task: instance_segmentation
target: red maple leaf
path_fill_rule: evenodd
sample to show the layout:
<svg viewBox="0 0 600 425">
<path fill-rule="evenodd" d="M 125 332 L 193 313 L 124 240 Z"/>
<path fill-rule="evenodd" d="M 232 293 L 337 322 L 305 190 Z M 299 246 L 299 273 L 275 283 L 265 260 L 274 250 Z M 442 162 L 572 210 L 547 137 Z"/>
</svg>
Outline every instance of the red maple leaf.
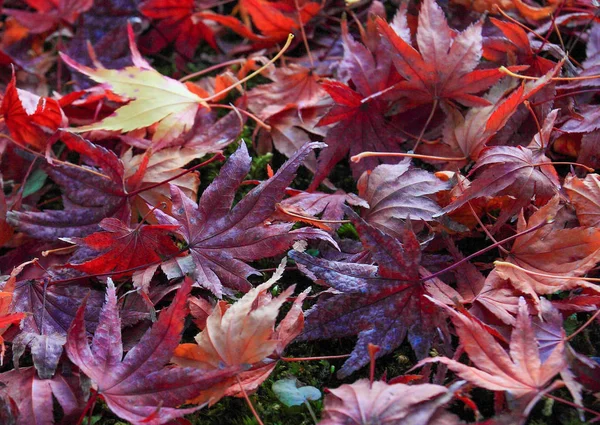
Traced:
<svg viewBox="0 0 600 425">
<path fill-rule="evenodd" d="M 497 19 L 492 17 L 490 20 L 496 27 L 498 27 L 506 38 L 494 37 L 486 38 L 483 44 L 483 55 L 485 59 L 503 63 L 507 58 L 511 61 L 510 65 L 516 63 L 530 66 L 526 71 L 527 75 L 539 76 L 545 74 L 555 66 L 555 63 L 543 57 L 533 50 L 531 43 L 524 29 L 514 23 Z"/>
<path fill-rule="evenodd" d="M 199 43 L 204 39 L 213 48 L 217 47 L 213 30 L 201 21 L 193 21 L 192 16 L 196 10 L 195 0 L 146 0 L 139 5 L 140 12 L 147 17 L 158 21 L 153 29 L 142 40 L 144 49 L 150 53 L 156 53 L 173 42 L 177 51 L 186 58 L 193 58 Z"/>
<path fill-rule="evenodd" d="M 550 353 L 545 354 L 542 360 L 533 324 L 525 300 L 521 297 L 516 322 L 510 338 L 509 353 L 504 349 L 479 321 L 440 304 L 450 315 L 455 326 L 461 344 L 475 366 L 468 366 L 455 360 L 440 356 L 423 360 L 416 367 L 433 362 L 439 362 L 444 364 L 462 378 L 480 387 L 496 391 L 506 391 L 517 400 L 516 414 L 521 420 L 513 423 L 522 423 L 531 409 L 543 394 L 552 389 L 551 382 L 555 376 L 565 370 L 567 366 L 564 342 L 554 346 Z"/>
<path fill-rule="evenodd" d="M 302 303 L 308 294 L 307 290 L 299 295 L 286 315 L 275 329 L 275 323 L 281 307 L 288 297 L 293 294 L 294 284 L 274 299 L 267 290 L 282 276 L 286 262 L 282 262 L 272 278 L 268 281 L 251 290 L 233 305 L 221 300 L 207 318 L 205 328 L 197 335 L 195 344 L 180 344 L 174 352 L 173 362 L 180 365 L 194 367 L 204 371 L 218 370 L 225 366 L 249 366 L 249 370 L 245 370 L 235 377 L 220 383 L 208 391 L 204 391 L 193 400 L 194 404 L 208 401 L 212 404 L 225 395 L 242 397 L 241 385 L 246 392 L 254 392 L 274 369 L 285 348 L 302 330 L 304 322 Z"/>
<path fill-rule="evenodd" d="M 0 112 L 4 117 L 5 122 L 14 140 L 18 143 L 32 146 L 40 150 L 44 149 L 48 140 L 52 134 L 56 132 L 63 120 L 63 115 L 60 107 L 57 101 L 48 97 L 42 98 L 23 90 L 17 89 L 16 84 L 16 79 L 14 73 L 6 89 L 5 94 L 0 107 Z"/>
<path fill-rule="evenodd" d="M 54 240 L 60 237 L 81 237 L 99 230 L 98 224 L 103 218 L 114 216 L 124 221 L 129 219 L 130 212 L 125 189 L 123 164 L 113 152 L 71 133 L 62 133 L 61 140 L 69 149 L 79 154 L 86 165 L 82 166 L 61 162 L 45 166 L 45 170 L 62 189 L 64 210 L 48 210 L 36 212 L 24 211 L 8 211 L 7 220 L 18 229 L 36 238 L 44 240 Z"/>
<path fill-rule="evenodd" d="M 135 424 L 158 425 L 192 412 L 198 408 L 179 409 L 175 408 L 201 392 L 230 377 L 238 368 L 223 369 L 212 372 L 202 372 L 191 368 L 165 367 L 180 340 L 185 318 L 187 314 L 186 303 L 191 287 L 191 281 L 187 279 L 177 293 L 171 305 L 159 315 L 158 321 L 147 331 L 135 347 L 123 358 L 123 346 L 121 332 L 121 320 L 118 313 L 116 292 L 113 283 L 109 280 L 106 302 L 100 314 L 99 323 L 90 347 L 84 322 L 85 303 L 80 307 L 68 333 L 66 348 L 68 356 L 95 385 L 96 393 L 105 400 L 109 408 L 120 417 Z"/>
<path fill-rule="evenodd" d="M 326 80 L 321 85 L 333 99 L 334 104 L 319 122 L 319 126 L 337 124 L 328 131 L 324 142 L 329 146 L 320 153 L 313 181 L 308 190 L 314 190 L 328 175 L 335 165 L 349 153 L 352 156 L 365 151 L 397 152 L 403 139 L 393 122 L 386 118 L 389 104 L 384 98 L 376 95 L 397 83 L 398 77 L 391 63 L 389 52 L 381 41 L 377 39 L 373 41 L 374 51 L 357 42 L 349 35 L 347 25 L 342 25 L 342 31 L 344 46 L 344 58 L 340 66 L 345 77 L 355 88 L 335 80 Z M 364 171 L 372 169 L 382 161 L 375 158 L 367 158 L 363 161 L 350 163 L 354 179 L 358 179 Z"/>
<path fill-rule="evenodd" d="M 110 272 L 120 276 L 125 272 L 133 269 L 137 270 L 161 261 L 162 257 L 175 255 L 179 250 L 169 235 L 180 227 L 173 225 L 148 225 L 140 224 L 132 229 L 121 221 L 115 218 L 105 218 L 98 224 L 105 232 L 96 232 L 82 239 L 74 241 L 85 249 L 91 249 L 95 253 L 87 255 L 93 257 L 81 263 L 70 263 L 66 266 L 91 274 L 102 274 Z"/>
<path fill-rule="evenodd" d="M 79 373 L 70 373 L 66 371 L 57 374 L 50 379 L 39 379 L 35 367 L 29 367 L 18 370 L 14 369 L 4 373 L 0 374 L 0 382 L 6 385 L 8 395 L 16 404 L 18 411 L 17 424 L 22 425 L 28 424 L 45 425 L 54 425 L 53 415 L 60 409 L 54 409 L 56 400 L 63 413 L 63 423 L 76 423 L 84 404 L 84 393 L 81 388 Z M 16 423 L 10 421 L 5 423 Z"/>
<path fill-rule="evenodd" d="M 504 76 L 498 69 L 488 69 L 476 70 L 481 58 L 482 38 L 482 21 L 477 23 L 458 34 L 450 28 L 442 10 L 434 0 L 425 0 L 422 4 L 416 38 L 419 52 L 406 41 L 382 18 L 377 18 L 377 24 L 398 72 L 406 80 L 397 84 L 394 93 L 406 99 L 405 109 L 432 103 L 454 101 L 466 106 L 489 106 L 489 102 L 477 95 L 488 88 Z"/>
</svg>

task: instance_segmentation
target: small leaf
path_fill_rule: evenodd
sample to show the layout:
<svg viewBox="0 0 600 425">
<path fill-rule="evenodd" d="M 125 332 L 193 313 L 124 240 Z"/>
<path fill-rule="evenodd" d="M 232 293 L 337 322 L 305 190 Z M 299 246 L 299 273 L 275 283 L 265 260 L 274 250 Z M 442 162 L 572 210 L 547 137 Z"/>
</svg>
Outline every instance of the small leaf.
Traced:
<svg viewBox="0 0 600 425">
<path fill-rule="evenodd" d="M 279 380 L 273 383 L 272 388 L 273 391 L 279 400 L 288 407 L 300 405 L 309 400 L 319 400 L 321 397 L 321 393 L 317 388 L 310 386 L 297 387 L 298 381 L 295 379 L 288 378 Z"/>
</svg>

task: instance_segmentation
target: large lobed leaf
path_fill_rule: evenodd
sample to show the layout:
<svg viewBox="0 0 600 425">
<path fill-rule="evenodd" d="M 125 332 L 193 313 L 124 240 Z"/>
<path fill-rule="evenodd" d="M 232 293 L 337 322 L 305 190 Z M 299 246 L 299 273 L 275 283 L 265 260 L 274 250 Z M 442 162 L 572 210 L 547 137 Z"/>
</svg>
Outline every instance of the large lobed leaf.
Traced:
<svg viewBox="0 0 600 425">
<path fill-rule="evenodd" d="M 344 378 L 369 362 L 368 343 L 381 346 L 378 356 L 389 353 L 399 346 L 407 336 L 418 357 L 422 358 L 427 355 L 439 318 L 430 302 L 424 297 L 425 289 L 420 280 L 419 270 L 421 254 L 419 243 L 413 233 L 406 229 L 403 244 L 366 223 L 348 208 L 347 213 L 356 227 L 364 245 L 370 252 L 379 267 L 365 264 L 336 262 L 312 257 L 307 254 L 291 251 L 290 256 L 310 272 L 309 277 L 323 281 L 336 291 L 331 294 L 321 295 L 319 302 L 307 312 L 305 329 L 299 340 L 327 339 L 358 335 L 358 340 L 352 354 L 337 374 Z"/>
<path fill-rule="evenodd" d="M 311 143 L 304 146 L 281 167 L 273 177 L 257 186 L 232 208 L 235 192 L 250 169 L 251 161 L 244 143 L 228 160 L 221 170 L 219 175 L 203 193 L 198 204 L 183 194 L 180 190 L 172 185 L 173 217 L 156 210 L 156 214 L 160 223 L 182 226 L 179 231 L 186 240 L 192 257 L 197 267 L 195 277 L 197 282 L 219 296 L 232 290 L 240 290 L 247 292 L 251 287 L 246 277 L 258 272 L 245 262 L 280 254 L 290 247 L 295 240 L 320 239 L 336 244 L 328 234 L 319 229 L 303 228 L 291 231 L 293 223 L 268 223 L 269 219 L 276 209 L 276 204 L 283 198 L 287 187 L 293 179 L 297 168 L 312 150 L 323 145 L 316 143 Z"/>
<path fill-rule="evenodd" d="M 159 315 L 158 321 L 146 332 L 136 346 L 123 358 L 123 347 L 121 331 L 121 320 L 118 313 L 115 287 L 109 279 L 105 305 L 100 314 L 100 318 L 90 347 L 88 342 L 83 319 L 85 303 L 80 308 L 69 330 L 66 348 L 68 356 L 93 383 L 98 393 L 106 402 L 109 408 L 120 417 L 134 424 L 158 425 L 197 410 L 197 408 L 177 409 L 176 407 L 197 396 L 200 392 L 209 388 L 232 375 L 239 368 L 230 368 L 208 372 L 204 372 L 189 368 L 165 367 L 180 340 L 185 318 L 187 314 L 186 301 L 191 288 L 191 281 L 186 281 L 178 291 L 171 305 Z"/>
</svg>

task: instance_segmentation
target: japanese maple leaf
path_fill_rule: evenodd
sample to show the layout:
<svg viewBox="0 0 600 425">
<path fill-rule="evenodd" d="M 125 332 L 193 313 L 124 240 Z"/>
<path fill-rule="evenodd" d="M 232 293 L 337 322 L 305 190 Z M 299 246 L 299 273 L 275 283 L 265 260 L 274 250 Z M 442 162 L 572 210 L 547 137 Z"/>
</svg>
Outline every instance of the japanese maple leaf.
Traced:
<svg viewBox="0 0 600 425">
<path fill-rule="evenodd" d="M 344 58 L 340 65 L 343 78 L 353 85 L 355 89 L 339 81 L 327 80 L 322 83 L 322 87 L 331 97 L 334 104 L 319 122 L 319 126 L 335 124 L 328 132 L 324 142 L 329 146 L 320 153 L 314 178 L 309 190 L 314 190 L 325 179 L 336 164 L 348 154 L 352 156 L 365 151 L 397 152 L 404 139 L 400 136 L 397 128 L 385 116 L 388 111 L 388 103 L 378 96 L 370 97 L 387 89 L 399 79 L 391 63 L 389 52 L 381 41 L 375 40 L 374 52 L 356 41 L 347 33 L 347 27 L 343 25 Z M 375 168 L 382 161 L 375 158 L 367 158 L 362 161 L 350 163 L 354 178 L 358 179 L 364 171 Z"/>
<path fill-rule="evenodd" d="M 505 261 L 508 265 L 501 263 L 495 268 L 499 275 L 505 279 L 509 279 L 512 285 L 521 292 L 532 297 L 535 303 L 539 303 L 539 295 L 548 294 L 580 287 L 588 288 L 597 293 L 600 292 L 598 286 L 583 279 L 571 279 L 575 277 L 582 276 L 592 269 L 600 259 L 600 229 L 593 227 L 557 228 L 551 225 L 545 225 L 534 231 L 518 237 L 515 241 Z M 553 217 L 557 214 L 559 201 L 557 197 L 534 213 L 527 222 L 521 212 L 517 225 L 517 231 L 522 232 L 547 221 L 549 217 Z M 511 263 L 527 271 L 510 267 Z M 562 280 L 561 277 L 570 277 Z"/>
<path fill-rule="evenodd" d="M 295 1 L 287 0 L 270 1 L 264 0 L 241 0 L 239 4 L 243 11 L 251 17 L 254 24 L 267 38 L 274 42 L 285 40 L 288 34 L 297 30 L 315 16 L 321 10 L 321 3 L 304 0 Z"/>
<path fill-rule="evenodd" d="M 31 93 L 16 88 L 16 78 L 14 73 L 6 89 L 0 108 L 0 112 L 4 117 L 5 122 L 14 140 L 18 143 L 32 146 L 37 149 L 42 150 L 46 147 L 46 144 L 51 135 L 57 130 L 63 121 L 63 115 L 60 107 L 57 101 L 48 97 L 41 98 Z"/>
<path fill-rule="evenodd" d="M 235 368 L 222 369 L 209 372 L 204 372 L 190 368 L 165 367 L 180 340 L 187 312 L 186 303 L 191 287 L 191 281 L 186 280 L 177 293 L 171 305 L 159 315 L 158 321 L 144 334 L 138 344 L 123 357 L 123 346 L 121 332 L 121 320 L 118 313 L 116 292 L 113 282 L 109 280 L 105 304 L 100 314 L 99 323 L 90 347 L 83 319 L 85 304 L 80 307 L 68 333 L 66 351 L 71 361 L 78 366 L 81 371 L 91 379 L 98 395 L 104 399 L 113 413 L 134 424 L 145 424 L 158 425 L 192 412 L 198 408 L 177 409 L 176 406 L 181 405 L 201 391 L 209 389 L 239 370 Z"/>
<path fill-rule="evenodd" d="M 29 279 L 17 282 L 14 293 L 13 307 L 15 311 L 25 313 L 26 316 L 22 323 L 22 331 L 33 334 L 66 336 L 69 327 L 83 301 L 87 300 L 85 315 L 87 329 L 91 334 L 97 326 L 99 312 L 102 305 L 102 293 L 94 288 L 89 284 L 75 283 L 71 282 L 58 285 L 47 285 L 47 280 L 37 279 Z"/>
<path fill-rule="evenodd" d="M 155 53 L 174 42 L 175 50 L 189 60 L 194 57 L 195 51 L 201 41 L 206 40 L 209 45 L 216 49 L 216 42 L 213 30 L 200 20 L 194 21 L 192 16 L 196 10 L 195 0 L 145 0 L 139 6 L 140 12 L 147 17 L 158 21 L 148 34 L 144 38 L 144 48 L 150 53 Z"/>
<path fill-rule="evenodd" d="M 557 174 L 549 159 L 542 154 L 534 154 L 530 149 L 519 146 L 515 147 L 507 146 L 494 146 L 484 150 L 480 156 L 474 168 L 470 171 L 471 175 L 478 173 L 476 177 L 468 188 L 455 200 L 451 204 L 444 208 L 444 212 L 450 212 L 476 198 L 486 196 L 509 195 L 513 197 L 513 201 L 505 209 L 498 218 L 497 223 L 503 223 L 522 208 L 530 203 L 534 196 L 536 205 L 544 205 L 560 188 Z"/>
<path fill-rule="evenodd" d="M 406 336 L 420 359 L 426 356 L 439 319 L 431 303 L 424 298 L 424 287 L 419 280 L 420 246 L 414 234 L 406 229 L 402 243 L 365 222 L 347 207 L 346 211 L 359 233 L 363 244 L 370 252 L 378 266 L 364 264 L 337 262 L 315 258 L 306 254 L 292 251 L 289 256 L 310 272 L 309 277 L 323 281 L 336 291 L 331 294 L 321 295 L 318 303 L 307 312 L 305 329 L 299 340 L 324 339 L 358 335 L 358 340 L 352 354 L 337 374 L 344 378 L 369 362 L 368 343 L 381 346 L 378 356 L 391 352 L 403 342 Z"/>
<path fill-rule="evenodd" d="M 451 148 L 456 156 L 462 155 L 477 160 L 490 139 L 503 129 L 512 116 L 517 112 L 519 107 L 526 101 L 546 87 L 561 69 L 563 62 L 557 64 L 542 77 L 534 81 L 530 81 L 518 87 L 505 97 L 506 87 L 502 82 L 492 88 L 485 97 L 492 105 L 470 108 L 465 116 L 457 109 L 450 109 L 444 129 L 444 140 Z"/>
<path fill-rule="evenodd" d="M 252 190 L 231 209 L 236 190 L 250 169 L 251 161 L 244 143 L 228 160 L 212 183 L 203 193 L 198 204 L 184 195 L 179 188 L 171 186 L 171 195 L 173 202 L 173 217 L 169 216 L 158 210 L 154 213 L 161 224 L 181 225 L 179 232 L 186 240 L 192 257 L 197 267 L 196 279 L 199 284 L 209 289 L 220 297 L 225 288 L 247 292 L 251 287 L 245 277 L 258 272 L 244 262 L 277 255 L 290 247 L 294 241 L 304 239 L 323 239 L 334 243 L 328 234 L 319 229 L 303 228 L 291 231 L 293 224 L 284 222 L 272 223 L 266 222 L 276 210 L 276 204 L 283 198 L 286 188 L 293 179 L 297 168 L 312 150 L 323 145 L 315 143 L 305 145 L 279 169 L 275 175 Z"/>
<path fill-rule="evenodd" d="M 511 22 L 497 19 L 492 17 L 490 20 L 502 33 L 507 38 L 493 37 L 485 39 L 483 43 L 483 55 L 486 59 L 500 62 L 504 62 L 507 57 L 518 64 L 529 65 L 529 67 L 526 71 L 527 75 L 539 76 L 545 74 L 556 65 L 555 63 L 537 54 L 533 49 L 530 41 L 525 30 L 518 25 Z"/>
<path fill-rule="evenodd" d="M 313 70 L 293 64 L 283 68 L 277 68 L 269 77 L 273 82 L 269 84 L 260 85 L 254 88 L 247 93 L 248 101 L 248 108 L 264 120 L 285 110 L 295 108 L 299 109 L 316 106 L 327 95 L 318 82 L 320 77 L 315 74 Z"/>
<path fill-rule="evenodd" d="M 38 239 L 53 241 L 61 237 L 81 237 L 99 230 L 98 223 L 105 217 L 117 217 L 124 221 L 129 220 L 129 210 L 123 178 L 123 164 L 113 152 L 70 133 L 63 133 L 61 139 L 70 150 L 78 153 L 87 165 L 79 166 L 63 163 L 54 163 L 43 168 L 61 188 L 63 193 L 64 210 L 47 210 L 40 212 L 11 211 L 7 213 L 8 222 L 20 230 Z"/>
<path fill-rule="evenodd" d="M 345 204 L 365 208 L 369 208 L 368 203 L 353 193 L 346 193 L 339 190 L 334 193 L 330 194 L 318 192 L 300 192 L 289 198 L 281 202 L 280 206 L 284 213 L 287 212 L 307 217 L 306 220 L 288 215 L 289 219 L 293 219 L 297 221 L 305 221 L 311 223 L 310 217 L 315 217 L 321 214 L 321 218 L 329 229 L 336 229 L 340 227 L 341 223 L 335 223 L 343 219 L 345 213 L 343 207 Z M 326 223 L 332 220 L 333 223 Z"/>
<path fill-rule="evenodd" d="M 62 423 L 76 423 L 81 413 L 85 401 L 80 382 L 80 377 L 78 373 L 70 373 L 66 371 L 57 374 L 51 379 L 39 379 L 34 367 L 17 369 L 0 374 L 0 382 L 6 385 L 8 395 L 17 404 L 18 414 L 16 425 L 55 425 L 54 414 L 58 414 L 58 409 L 55 410 L 56 400 L 62 411 Z"/>
<path fill-rule="evenodd" d="M 563 186 L 569 197 L 575 209 L 576 214 L 579 221 L 580 225 L 588 227 L 597 227 L 600 223 L 600 179 L 598 174 L 593 173 L 587 175 L 584 180 L 571 175 L 566 177 Z"/>
<path fill-rule="evenodd" d="M 173 225 L 148 225 L 140 224 L 132 229 L 121 221 L 115 218 L 105 218 L 98 224 L 104 231 L 94 233 L 82 239 L 75 239 L 74 242 L 83 249 L 92 250 L 85 255 L 91 258 L 81 263 L 68 263 L 68 267 L 90 274 L 98 274 L 113 273 L 117 276 L 127 275 L 133 269 L 140 269 L 147 265 L 158 263 L 165 257 L 176 255 L 180 251 L 169 235 L 180 227 Z"/>
<path fill-rule="evenodd" d="M 525 299 L 521 298 L 515 325 L 511 335 L 508 353 L 483 326 L 479 321 L 445 306 L 442 308 L 451 315 L 461 345 L 475 366 L 468 366 L 457 361 L 442 356 L 423 360 L 416 367 L 427 363 L 438 362 L 446 365 L 460 377 L 480 387 L 495 391 L 506 391 L 517 400 L 519 413 L 524 415 L 523 421 L 533 406 L 545 392 L 552 389 L 551 382 L 553 378 L 567 367 L 564 344 L 558 344 L 544 360 L 540 360 L 540 350 Z"/>
<path fill-rule="evenodd" d="M 302 330 L 304 322 L 302 303 L 308 293 L 306 291 L 296 298 L 289 311 L 275 329 L 275 323 L 282 305 L 293 292 L 294 286 L 290 287 L 274 299 L 267 290 L 281 277 L 285 268 L 284 260 L 270 280 L 252 289 L 233 305 L 221 300 L 206 320 L 206 326 L 196 337 L 196 344 L 181 344 L 176 349 L 172 361 L 179 365 L 197 368 L 203 371 L 218 370 L 224 366 L 250 366 L 249 370 L 244 371 L 195 397 L 192 403 L 202 403 L 208 401 L 213 404 L 224 396 L 243 396 L 240 385 L 248 392 L 254 392 L 274 369 L 285 348 Z"/>
<path fill-rule="evenodd" d="M 374 170 L 365 172 L 357 183 L 359 196 L 367 201 L 369 208 L 364 211 L 362 216 L 364 220 L 388 234 L 397 235 L 401 233 L 402 224 L 401 220 L 409 219 L 431 221 L 435 215 L 441 212 L 441 208 L 430 196 L 441 190 L 447 189 L 446 184 L 427 171 L 412 167 L 409 159 L 394 165 L 379 165 Z"/>
<path fill-rule="evenodd" d="M 317 169 L 309 190 L 314 190 L 325 179 L 336 164 L 349 154 L 353 156 L 365 151 L 394 152 L 398 151 L 400 144 L 404 139 L 398 135 L 398 129 L 385 118 L 387 104 L 377 98 L 363 103 L 363 96 L 344 84 L 334 81 L 327 81 L 321 84 L 334 100 L 335 104 L 321 120 L 318 125 L 337 124 L 329 130 L 324 141 L 328 146 L 320 154 L 318 158 Z M 357 179 L 363 172 L 375 167 L 381 161 L 371 158 L 367 158 L 357 163 L 351 162 L 352 174 Z"/>
<path fill-rule="evenodd" d="M 328 394 L 325 399 L 323 418 L 319 425 L 339 425 L 354 424 L 358 425 L 381 424 L 399 425 L 404 424 L 416 425 L 441 424 L 453 425 L 459 423 L 458 417 L 444 410 L 443 406 L 452 400 L 454 394 L 465 382 L 459 382 L 448 388 L 438 385 L 430 384 L 408 385 L 400 383 L 390 385 L 381 381 L 370 382 L 366 379 L 362 379 L 352 384 L 346 384 L 334 389 L 328 389 Z"/>
<path fill-rule="evenodd" d="M 61 53 L 62 60 L 75 70 L 84 74 L 99 83 L 108 85 L 117 95 L 129 97 L 134 100 L 119 108 L 110 116 L 96 123 L 76 128 L 70 131 L 84 132 L 95 130 L 108 130 L 124 132 L 147 127 L 159 122 L 153 137 L 153 141 L 175 138 L 184 132 L 190 129 L 193 124 L 197 109 L 201 105 L 206 106 L 206 102 L 196 94 L 190 91 L 185 84 L 165 76 L 150 67 L 130 66 L 120 70 L 114 70 L 102 68 L 94 69 L 77 63 L 66 55 Z"/>
<path fill-rule="evenodd" d="M 496 69 L 475 70 L 481 58 L 482 50 L 482 21 L 471 26 L 457 35 L 449 26 L 442 10 L 434 0 L 425 0 L 422 4 L 419 16 L 417 36 L 418 51 L 396 33 L 394 29 L 381 18 L 377 18 L 377 23 L 398 73 L 407 80 L 397 84 L 395 93 L 407 98 L 406 108 L 432 103 L 454 101 L 466 106 L 484 106 L 490 104 L 477 94 L 487 89 L 505 75 Z"/>
<path fill-rule="evenodd" d="M 29 12 L 21 10 L 11 9 L 2 9 L 5 14 L 12 16 L 33 33 L 42 33 L 51 29 L 62 21 L 72 25 L 74 24 L 80 14 L 90 9 L 93 5 L 93 0 L 25 0 L 28 5 L 36 10 L 36 12 Z"/>
</svg>

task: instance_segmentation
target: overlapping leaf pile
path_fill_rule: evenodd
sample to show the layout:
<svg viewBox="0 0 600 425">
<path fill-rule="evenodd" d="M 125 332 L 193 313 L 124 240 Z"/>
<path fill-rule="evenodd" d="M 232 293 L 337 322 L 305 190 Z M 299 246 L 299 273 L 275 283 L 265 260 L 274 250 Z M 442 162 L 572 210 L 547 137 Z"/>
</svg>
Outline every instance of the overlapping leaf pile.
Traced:
<svg viewBox="0 0 600 425">
<path fill-rule="evenodd" d="M 600 176 L 600 23 L 596 2 L 589 0 L 374 1 L 242 0 L 235 2 L 152 0 L 5 0 L 3 6 L 0 70 L 2 74 L 0 161 L 0 271 L 5 275 L 0 288 L 0 424 L 82 424 L 94 415 L 114 415 L 133 424 L 189 423 L 182 417 L 227 397 L 249 397 L 279 366 L 288 347 L 334 346 L 340 338 L 350 337 L 352 352 L 342 361 L 321 413 L 321 424 L 391 424 L 526 423 L 541 399 L 568 404 L 579 420 L 598 420 L 599 344 Z M 413 362 L 400 375 L 374 380 L 375 359 L 401 352 Z M 266 263 L 275 274 L 262 284 Z M 371 380 L 359 379 L 371 362 Z"/>
</svg>

